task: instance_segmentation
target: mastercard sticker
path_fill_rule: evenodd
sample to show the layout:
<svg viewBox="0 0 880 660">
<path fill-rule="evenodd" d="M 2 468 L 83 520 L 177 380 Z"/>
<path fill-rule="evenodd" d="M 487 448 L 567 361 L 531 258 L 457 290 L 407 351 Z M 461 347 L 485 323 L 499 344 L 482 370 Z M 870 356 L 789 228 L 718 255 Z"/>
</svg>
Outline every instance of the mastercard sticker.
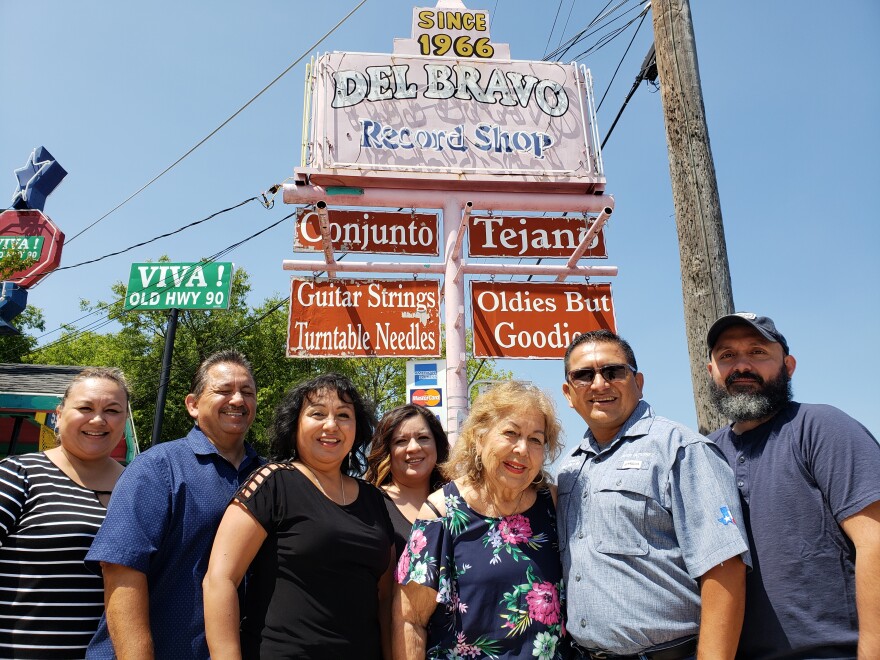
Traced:
<svg viewBox="0 0 880 660">
<path fill-rule="evenodd" d="M 436 389 L 431 388 L 429 389 L 421 389 L 411 390 L 410 396 L 411 400 L 411 403 L 427 407 L 436 407 L 442 405 L 442 395 L 440 391 Z"/>
</svg>

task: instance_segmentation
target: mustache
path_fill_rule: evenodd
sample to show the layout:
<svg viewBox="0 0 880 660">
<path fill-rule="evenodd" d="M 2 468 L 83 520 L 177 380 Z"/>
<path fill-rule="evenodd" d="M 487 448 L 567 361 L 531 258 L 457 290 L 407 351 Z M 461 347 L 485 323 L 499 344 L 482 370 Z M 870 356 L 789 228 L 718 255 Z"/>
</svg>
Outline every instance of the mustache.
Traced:
<svg viewBox="0 0 880 660">
<path fill-rule="evenodd" d="M 725 379 L 725 383 L 728 387 L 733 384 L 735 380 L 752 380 L 760 385 L 764 385 L 764 379 L 758 375 L 750 372 L 744 372 L 734 371 Z"/>
</svg>

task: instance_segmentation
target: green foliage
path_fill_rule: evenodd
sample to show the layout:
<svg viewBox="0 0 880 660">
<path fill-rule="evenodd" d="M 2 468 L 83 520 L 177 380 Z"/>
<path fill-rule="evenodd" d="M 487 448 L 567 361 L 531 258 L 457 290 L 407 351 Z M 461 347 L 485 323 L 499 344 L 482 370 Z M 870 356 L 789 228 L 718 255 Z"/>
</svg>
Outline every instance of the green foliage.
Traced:
<svg viewBox="0 0 880 660">
<path fill-rule="evenodd" d="M 12 324 L 19 330 L 20 334 L 14 335 L 0 335 L 0 362 L 7 363 L 21 363 L 23 357 L 37 346 L 37 338 L 25 332 L 29 329 L 41 332 L 45 331 L 45 322 L 41 309 L 28 305 L 21 314 L 13 319 Z"/>
<path fill-rule="evenodd" d="M 233 273 L 229 310 L 180 310 L 162 428 L 162 441 L 185 436 L 193 423 L 184 406 L 192 376 L 201 360 L 216 351 L 232 347 L 242 351 L 252 363 L 258 387 L 257 414 L 249 438 L 261 454 L 267 455 L 269 447 L 269 430 L 275 409 L 287 391 L 302 381 L 333 370 L 349 376 L 365 397 L 374 403 L 378 416 L 406 402 L 405 359 L 353 358 L 286 358 L 286 344 L 288 317 L 288 299 L 271 296 L 253 309 L 246 304 L 251 287 L 248 274 L 241 268 Z M 26 361 L 35 363 L 116 366 L 124 371 L 131 385 L 133 421 L 142 450 L 150 445 L 169 312 L 124 310 L 125 283 L 118 282 L 111 287 L 113 301 L 108 303 L 80 301 L 84 311 L 106 314 L 121 327 L 113 333 L 78 332 L 72 327 L 65 328 L 60 339 L 32 352 L 35 342 L 31 337 L 17 355 Z M 510 373 L 496 370 L 490 361 L 468 360 L 468 379 L 509 379 Z"/>
<path fill-rule="evenodd" d="M 9 248 L 0 259 L 0 281 L 7 281 L 12 274 L 26 269 L 33 265 L 37 261 L 36 257 L 24 258 L 24 253 L 15 248 Z"/>
</svg>

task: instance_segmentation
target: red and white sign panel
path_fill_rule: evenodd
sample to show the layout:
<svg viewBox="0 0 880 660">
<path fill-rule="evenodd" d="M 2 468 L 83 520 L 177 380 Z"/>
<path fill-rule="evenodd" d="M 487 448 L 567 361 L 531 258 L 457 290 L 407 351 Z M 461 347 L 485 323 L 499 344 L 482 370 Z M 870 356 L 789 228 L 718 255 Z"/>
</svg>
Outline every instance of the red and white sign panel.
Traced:
<svg viewBox="0 0 880 660">
<path fill-rule="evenodd" d="M 312 129 L 308 162 L 312 177 L 323 173 L 338 186 L 359 177 L 363 186 L 372 180 L 417 179 L 425 185 L 441 186 L 455 180 L 460 186 L 480 182 L 484 188 L 514 183 L 576 185 L 581 191 L 604 189 L 604 179 L 596 139 L 588 70 L 578 65 L 550 62 L 465 58 L 410 55 L 333 52 L 320 56 L 314 68 Z"/>
<path fill-rule="evenodd" d="M 48 217 L 38 210 L 8 210 L 0 213 L 0 252 L 8 243 L 26 257 L 33 256 L 37 259 L 35 263 L 26 269 L 11 274 L 7 279 L 24 288 L 31 287 L 60 265 L 64 234 Z M 15 239 L 23 237 L 30 238 L 34 237 L 41 238 L 38 254 L 31 255 L 27 248 L 21 249 L 25 242 L 15 245 Z"/>
<path fill-rule="evenodd" d="M 333 252 L 357 252 L 377 254 L 398 254 L 434 256 L 439 255 L 438 217 L 436 213 L 395 212 L 385 211 L 362 211 L 347 209 L 328 209 L 329 231 Z M 320 217 L 313 209 L 305 207 L 298 210 L 293 250 L 299 252 L 323 251 Z"/>
<path fill-rule="evenodd" d="M 523 359 L 528 358 L 555 359 L 562 358 L 568 345 L 574 337 L 585 332 L 601 329 L 616 330 L 612 297 L 610 284 L 481 282 L 473 281 L 471 285 L 474 357 Z"/>
<path fill-rule="evenodd" d="M 345 279 L 321 280 L 292 278 L 287 348 L 287 357 L 439 357 L 441 347 L 440 324 L 440 293 L 439 280 L 363 280 Z"/>
<path fill-rule="evenodd" d="M 582 238 L 588 231 L 593 220 L 580 217 L 471 216 L 468 228 L 469 255 L 473 257 L 530 258 L 569 258 L 580 243 Z M 582 257 L 589 258 L 607 258 L 604 235 L 601 229 L 593 239 Z"/>
</svg>

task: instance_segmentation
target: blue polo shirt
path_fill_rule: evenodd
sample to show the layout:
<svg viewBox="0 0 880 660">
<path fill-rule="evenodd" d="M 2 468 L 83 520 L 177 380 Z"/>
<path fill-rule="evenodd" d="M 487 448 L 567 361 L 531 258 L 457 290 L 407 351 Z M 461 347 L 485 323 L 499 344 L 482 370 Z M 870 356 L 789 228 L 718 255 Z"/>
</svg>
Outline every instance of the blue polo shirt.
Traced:
<svg viewBox="0 0 880 660">
<path fill-rule="evenodd" d="M 746 611 L 737 657 L 743 660 L 825 658 L 855 658 L 858 639 L 858 622 L 855 597 L 855 550 L 839 524 L 880 499 L 880 446 L 864 426 L 835 407 L 791 402 L 770 420 L 748 432 L 736 435 L 729 426 L 711 434 L 734 469 L 755 566 L 746 579 Z"/>
<path fill-rule="evenodd" d="M 253 448 L 245 443 L 245 457 L 238 470 L 222 456 L 196 425 L 185 438 L 160 444 L 137 456 L 125 470 L 114 489 L 106 517 L 86 557 L 86 566 L 100 574 L 100 561 L 133 568 L 147 575 L 150 599 L 150 622 L 156 658 L 209 659 L 204 628 L 202 586 L 215 533 L 224 511 L 241 484 L 262 463 Z M 86 658 L 115 658 L 104 615 L 88 649 Z"/>
</svg>

